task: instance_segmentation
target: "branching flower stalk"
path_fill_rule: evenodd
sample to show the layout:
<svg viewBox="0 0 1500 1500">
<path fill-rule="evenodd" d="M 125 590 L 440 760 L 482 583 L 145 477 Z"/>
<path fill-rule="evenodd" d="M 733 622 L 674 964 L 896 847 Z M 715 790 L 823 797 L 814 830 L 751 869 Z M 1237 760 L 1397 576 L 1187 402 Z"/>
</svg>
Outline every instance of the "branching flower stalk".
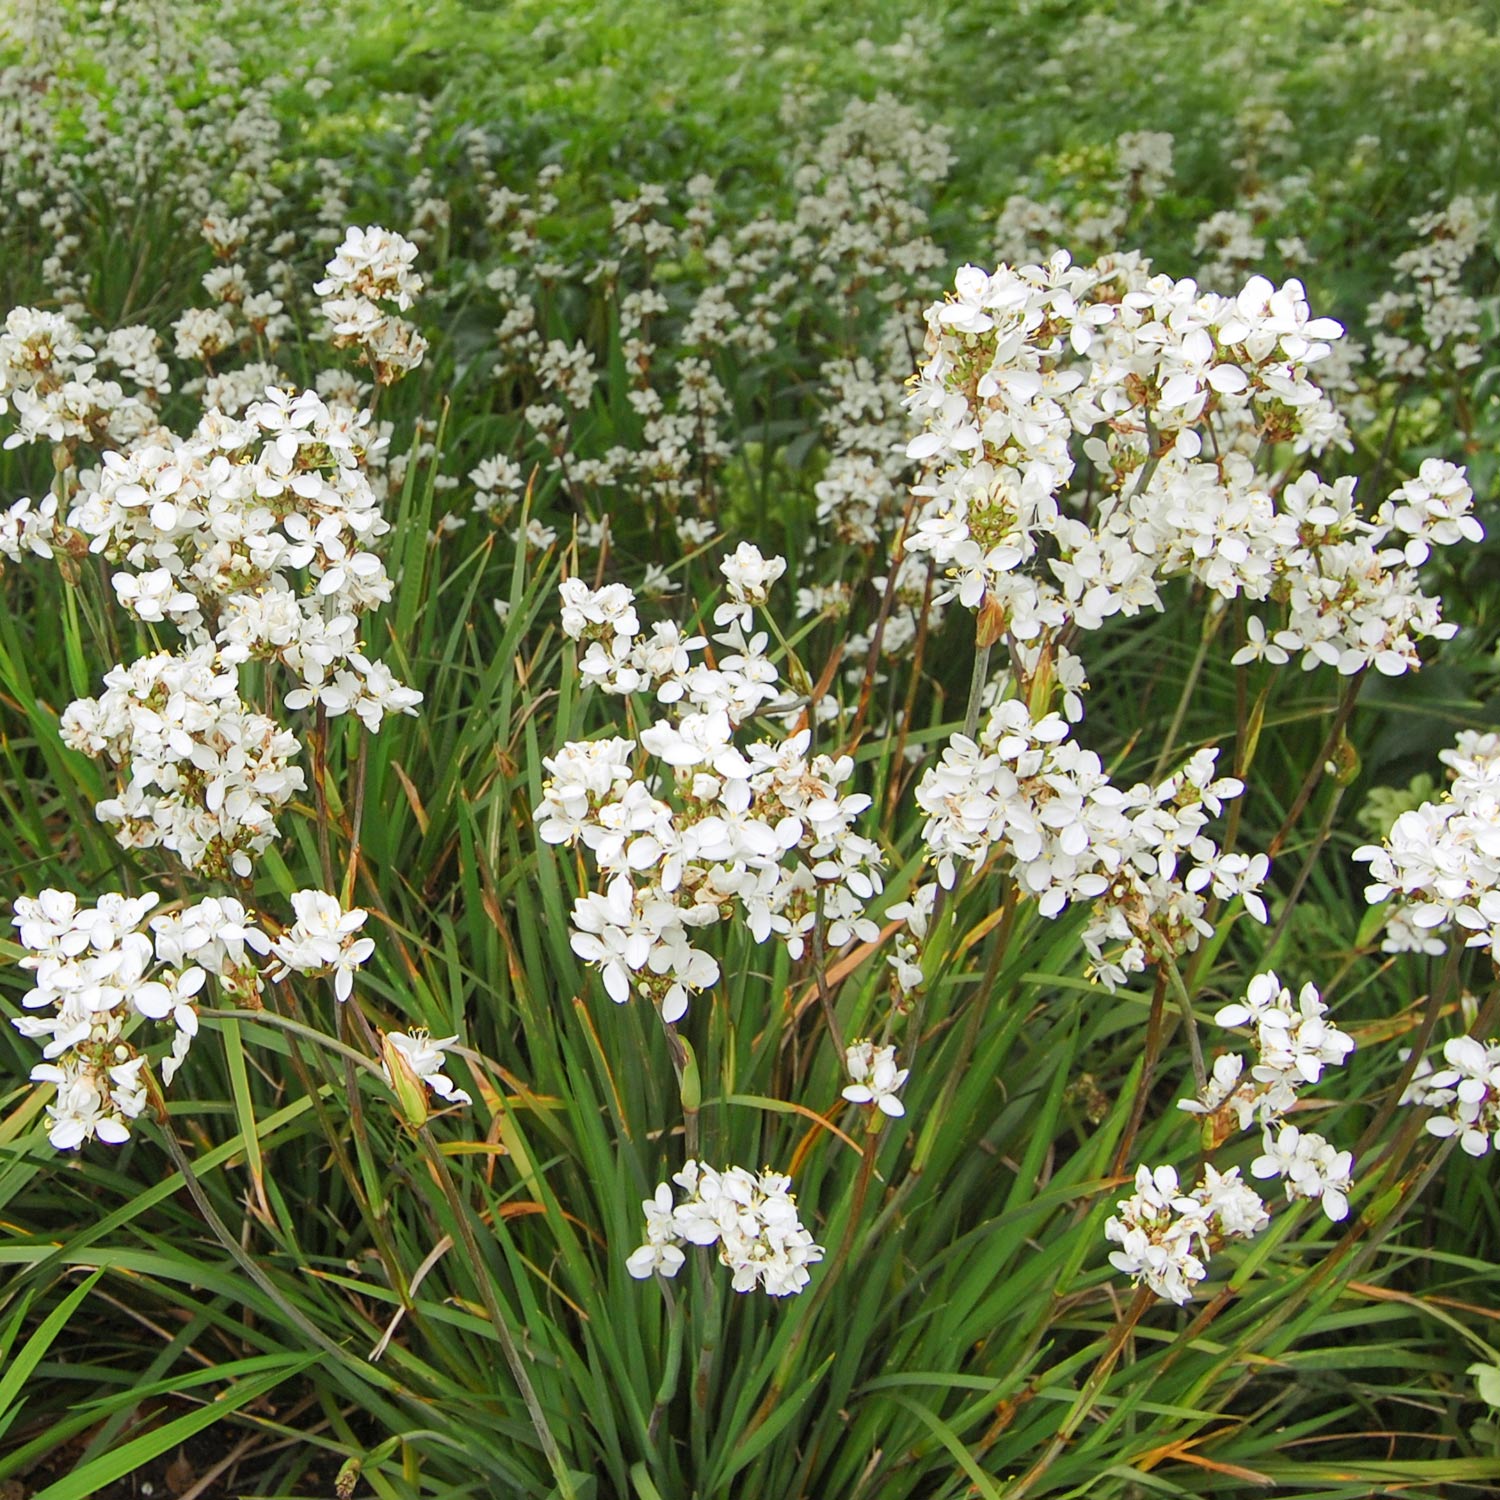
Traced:
<svg viewBox="0 0 1500 1500">
<path fill-rule="evenodd" d="M 1331 765 L 1335 764 L 1335 756 L 1355 707 L 1363 678 L 1363 672 L 1353 675 L 1345 684 L 1327 734 L 1317 757 L 1309 769 L 1267 850 L 1273 858 L 1279 852 Z"/>
<path fill-rule="evenodd" d="M 1221 597 L 1215 596 L 1210 602 L 1205 614 L 1199 640 L 1159 753 L 1150 773 L 1150 780 L 1158 779 L 1170 763 L 1210 649 L 1226 618 L 1227 605 Z"/>
<path fill-rule="evenodd" d="M 1189 1045 L 1192 1070 L 1196 1089 L 1200 1094 L 1207 1089 L 1208 1079 L 1197 1023 L 1192 1006 L 1192 1001 L 1176 963 L 1169 950 L 1163 949 L 1158 956 L 1159 967 L 1166 973 L 1168 986 L 1178 1006 Z"/>
<path fill-rule="evenodd" d="M 1166 1032 L 1164 1024 L 1166 992 L 1170 986 L 1168 971 L 1164 965 L 1158 967 L 1149 1008 L 1141 1068 L 1135 1087 L 1131 1111 L 1115 1152 L 1110 1174 L 1115 1177 L 1124 1177 L 1133 1154 L 1135 1142 L 1144 1118 Z"/>
</svg>

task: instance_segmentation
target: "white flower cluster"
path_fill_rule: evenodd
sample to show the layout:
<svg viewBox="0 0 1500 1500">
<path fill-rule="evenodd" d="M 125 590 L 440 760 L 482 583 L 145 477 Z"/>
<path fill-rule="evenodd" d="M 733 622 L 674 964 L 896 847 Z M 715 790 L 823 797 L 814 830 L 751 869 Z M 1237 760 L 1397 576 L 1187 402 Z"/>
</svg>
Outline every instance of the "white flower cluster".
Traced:
<svg viewBox="0 0 1500 1500">
<path fill-rule="evenodd" d="M 1385 930 L 1384 951 L 1444 952 L 1443 933 L 1455 927 L 1467 934 L 1467 945 L 1485 948 L 1500 963 L 1500 734 L 1466 730 L 1459 733 L 1456 746 L 1439 753 L 1454 779 L 1446 797 L 1400 814 L 1383 843 L 1357 848 L 1353 858 L 1369 864 L 1372 881 L 1364 893 L 1371 904 L 1397 898 Z"/>
<path fill-rule="evenodd" d="M 1355 1043 L 1331 1024 L 1316 987 L 1306 983 L 1295 1001 L 1272 970 L 1253 976 L 1242 999 L 1221 1008 L 1214 1019 L 1222 1027 L 1255 1027 L 1258 1059 L 1246 1073 L 1244 1057 L 1228 1053 L 1217 1058 L 1207 1087 L 1197 1099 L 1179 1102 L 1180 1109 L 1205 1117 L 1203 1148 L 1214 1150 L 1229 1136 L 1258 1122 L 1263 1128 L 1262 1150 L 1249 1167 L 1255 1179 L 1282 1179 L 1287 1199 L 1317 1200 L 1331 1222 L 1346 1218 L 1353 1171 L 1352 1153 L 1335 1149 L 1323 1136 L 1284 1123 L 1302 1085 L 1319 1082 L 1324 1067 L 1342 1065 Z M 1193 1285 L 1205 1277 L 1209 1251 L 1225 1238 L 1250 1238 L 1269 1223 L 1269 1212 L 1254 1189 L 1239 1180 L 1237 1167 L 1222 1175 L 1206 1163 L 1203 1183 L 1189 1195 L 1180 1194 L 1175 1169 L 1138 1167 L 1135 1196 L 1118 1204 L 1119 1214 L 1106 1223 L 1106 1238 L 1122 1247 L 1109 1256 L 1112 1265 L 1162 1296 L 1180 1304 L 1191 1299 Z"/>
<path fill-rule="evenodd" d="M 389 712 L 415 713 L 422 697 L 358 649 L 357 616 L 389 598 L 391 586 L 379 557 L 365 547 L 388 529 L 361 468 L 363 420 L 329 408 L 311 392 L 296 397 L 274 389 L 239 422 L 211 412 L 188 441 L 152 442 L 129 453 L 108 453 L 94 486 L 84 492 L 68 520 L 117 568 L 113 586 L 122 603 L 141 619 L 177 624 L 191 645 L 182 656 L 153 656 L 109 672 L 103 698 L 77 701 L 63 716 L 68 742 L 90 754 L 107 754 L 128 776 L 120 797 L 100 804 L 99 817 L 121 824 L 119 838 L 129 847 L 167 846 L 194 869 L 210 854 L 210 868 L 250 874 L 247 852 L 263 850 L 276 831 L 270 814 L 303 785 L 303 773 L 287 763 L 300 749 L 294 735 L 246 709 L 238 695 L 238 664 L 253 658 L 279 660 L 300 679 L 285 701 L 293 709 L 317 703 L 330 717 L 353 711 L 374 732 Z"/>
<path fill-rule="evenodd" d="M 373 939 L 357 936 L 367 918 L 367 912 L 359 908 L 344 910 L 336 897 L 316 889 L 295 892 L 291 898 L 296 920 L 271 946 L 276 962 L 269 977 L 281 979 L 289 972 L 333 976 L 336 998 L 345 1002 L 352 992 L 354 970 L 364 963 L 374 951 Z"/>
<path fill-rule="evenodd" d="M 1117 1214 L 1106 1221 L 1105 1237 L 1122 1248 L 1109 1253 L 1110 1263 L 1118 1270 L 1178 1305 L 1191 1301 L 1194 1286 L 1206 1276 L 1210 1251 L 1229 1239 L 1251 1237 L 1268 1223 L 1268 1216 L 1259 1195 L 1239 1178 L 1237 1168 L 1221 1175 L 1210 1165 L 1204 1165 L 1204 1181 L 1188 1195 L 1181 1192 L 1177 1173 L 1170 1165 L 1153 1169 L 1143 1165 L 1137 1169 L 1134 1195 L 1117 1203 Z"/>
<path fill-rule="evenodd" d="M 57 519 L 58 507 L 56 497 L 49 494 L 36 504 L 28 497 L 20 498 L 0 513 L 0 556 L 20 563 L 28 554 L 51 560 L 54 555 L 53 547 L 58 540 Z"/>
<path fill-rule="evenodd" d="M 422 363 L 428 343 L 412 324 L 391 312 L 386 304 L 406 312 L 424 287 L 420 276 L 411 269 L 419 247 L 392 231 L 373 226 L 363 229 L 350 225 L 344 240 L 326 267 L 326 278 L 315 284 L 336 348 L 358 346 L 379 384 L 388 386 Z"/>
<path fill-rule="evenodd" d="M 1315 985 L 1305 983 L 1295 1000 L 1273 971 L 1265 971 L 1250 979 L 1244 998 L 1221 1008 L 1215 1015 L 1215 1024 L 1228 1028 L 1254 1027 L 1257 1059 L 1246 1073 L 1244 1056 L 1230 1052 L 1217 1056 L 1207 1088 L 1199 1098 L 1179 1103 L 1179 1108 L 1211 1119 L 1210 1135 L 1216 1144 L 1235 1129 L 1244 1130 L 1254 1121 L 1265 1127 L 1277 1124 L 1295 1105 L 1299 1088 L 1320 1081 L 1324 1066 L 1342 1066 L 1355 1045 L 1352 1038 L 1327 1021 L 1327 1010 Z"/>
<path fill-rule="evenodd" d="M 64 314 L 21 306 L 8 312 L 0 336 L 0 416 L 12 411 L 17 428 L 5 438 L 5 449 L 44 440 L 69 457 L 78 445 L 129 445 L 157 426 L 155 401 L 170 390 L 164 366 L 155 357 L 156 335 L 142 325 L 115 331 L 97 351 Z M 111 365 L 137 387 L 132 393 L 101 373 L 100 365 Z"/>
<path fill-rule="evenodd" d="M 26 954 L 19 963 L 34 974 L 33 988 L 21 999 L 27 1014 L 12 1022 L 23 1035 L 43 1042 L 43 1060 L 30 1073 L 33 1081 L 55 1085 L 57 1095 L 48 1107 L 50 1143 L 58 1150 L 74 1149 L 91 1139 L 120 1145 L 148 1101 L 142 1071 L 148 1061 L 136 1022 L 171 1023 L 173 1039 L 160 1067 L 163 1083 L 170 1084 L 198 1032 L 198 998 L 211 976 L 225 997 L 256 1003 L 267 979 L 283 978 L 290 971 L 333 974 L 340 999 L 349 995 L 353 969 L 370 957 L 374 942 L 353 936 L 367 916 L 362 910 L 343 911 L 335 897 L 313 889 L 292 894 L 297 924 L 275 939 L 262 918 L 232 898 L 212 898 L 150 916 L 160 899 L 154 892 L 133 898 L 108 893 L 87 908 L 70 892 L 47 888 L 36 898 L 18 897 L 12 920 Z"/>
<path fill-rule="evenodd" d="M 1319 1199 L 1326 1217 L 1337 1222 L 1346 1216 L 1353 1164 L 1352 1154 L 1335 1150 L 1321 1135 L 1285 1125 L 1284 1118 L 1296 1106 L 1299 1089 L 1320 1081 L 1325 1066 L 1342 1066 L 1355 1045 L 1353 1039 L 1327 1020 L 1327 1010 L 1314 984 L 1304 984 L 1295 1000 L 1273 970 L 1252 977 L 1243 998 L 1219 1009 L 1214 1022 L 1228 1028 L 1254 1027 L 1258 1059 L 1246 1072 L 1244 1056 L 1228 1052 L 1216 1058 L 1208 1086 L 1198 1098 L 1179 1102 L 1179 1109 L 1205 1117 L 1205 1143 L 1215 1147 L 1235 1132 L 1258 1122 L 1263 1130 L 1263 1152 L 1251 1165 L 1251 1174 L 1259 1179 L 1282 1178 L 1288 1199 Z"/>
<path fill-rule="evenodd" d="M 124 848 L 168 848 L 189 868 L 211 876 L 252 875 L 251 855 L 261 852 L 276 834 L 275 814 L 304 784 L 304 772 L 290 762 L 301 748 L 295 736 L 267 716 L 251 711 L 239 695 L 237 670 L 224 664 L 209 644 L 179 656 L 160 652 L 108 671 L 102 697 L 74 700 L 61 717 L 63 743 L 92 757 L 104 756 L 127 776 L 120 794 L 96 804 L 97 818 L 116 827 L 116 837 Z"/>
<path fill-rule="evenodd" d="M 878 1047 L 867 1039 L 860 1039 L 846 1048 L 845 1059 L 848 1072 L 853 1081 L 842 1090 L 842 1098 L 857 1104 L 873 1105 L 888 1117 L 899 1118 L 905 1114 L 905 1108 L 896 1091 L 904 1085 L 909 1075 L 908 1070 L 896 1068 L 896 1047 L 889 1045 Z"/>
<path fill-rule="evenodd" d="M 1434 1113 L 1425 1123 L 1426 1132 L 1443 1139 L 1455 1137 L 1465 1153 L 1477 1157 L 1487 1154 L 1492 1145 L 1500 1150 L 1500 1046 L 1467 1035 L 1449 1039 L 1443 1046 L 1444 1069 L 1429 1070 L 1415 1079 L 1402 1102 L 1432 1109 Z"/>
<path fill-rule="evenodd" d="M 873 547 L 884 541 L 891 526 L 899 519 L 907 497 L 905 481 L 910 465 L 898 436 L 907 424 L 900 404 L 901 380 L 898 363 L 910 361 L 903 338 L 888 370 L 878 371 L 868 358 L 831 360 L 822 367 L 819 378 L 829 390 L 820 420 L 832 453 L 826 471 L 814 487 L 817 520 L 829 527 L 838 539 L 856 547 Z"/>
<path fill-rule="evenodd" d="M 1354 502 L 1354 480 L 1346 478 L 1328 486 L 1309 473 L 1288 485 L 1280 497 L 1278 520 L 1294 525 L 1296 541 L 1273 561 L 1274 597 L 1285 599 L 1286 625 L 1270 634 L 1261 618 L 1250 617 L 1246 644 L 1231 658 L 1236 665 L 1260 658 L 1279 665 L 1300 650 L 1304 671 L 1325 663 L 1347 676 L 1371 666 L 1384 675 L 1397 676 L 1420 667 L 1419 641 L 1451 639 L 1459 627 L 1442 619 L 1440 601 L 1421 592 L 1414 569 L 1429 557 L 1431 546 L 1483 539 L 1483 528 L 1471 514 L 1472 492 L 1462 470 L 1443 460 L 1425 460 L 1419 475 L 1396 490 L 1371 521 L 1361 517 Z"/>
<path fill-rule="evenodd" d="M 1257 276 L 1234 298 L 1201 293 L 1195 282 L 1153 275 L 1137 256 L 1114 256 L 1082 269 L 1060 252 L 1043 266 L 960 269 L 951 298 L 928 309 L 928 356 L 909 401 L 926 429 L 906 449 L 930 469 L 915 491 L 924 503 L 907 550 L 929 556 L 946 576 L 945 594 L 991 615 L 1019 643 L 1045 642 L 1067 627 L 1095 629 L 1110 617 L 1161 607 L 1160 586 L 1173 576 L 1190 575 L 1223 599 L 1284 602 L 1287 622 L 1269 635 L 1258 621 L 1245 654 L 1280 661 L 1301 650 L 1305 667 L 1327 662 L 1346 674 L 1370 665 L 1392 676 L 1417 666 L 1420 640 L 1451 636 L 1437 601 L 1421 594 L 1415 572 L 1428 548 L 1475 535 L 1462 471 L 1438 461 L 1371 521 L 1355 509 L 1352 479 L 1329 485 L 1310 472 L 1280 490 L 1257 476 L 1253 459 L 1268 442 L 1314 453 L 1348 440 L 1342 421 L 1308 372 L 1343 332 L 1337 322 L 1311 317 L 1299 282 L 1278 288 Z M 1061 503 L 1081 461 L 1102 497 L 1081 512 Z M 1442 515 L 1429 520 L 1426 507 L 1436 497 Z M 1404 545 L 1387 544 L 1412 524 Z"/>
<path fill-rule="evenodd" d="M 720 1261 L 733 1270 L 733 1289 L 743 1294 L 760 1285 L 768 1295 L 779 1297 L 802 1291 L 811 1278 L 807 1266 L 822 1260 L 824 1252 L 799 1221 L 790 1178 L 767 1169 L 758 1174 L 733 1165 L 720 1172 L 691 1159 L 672 1179 L 687 1195 L 676 1203 L 669 1183 L 660 1183 L 653 1198 L 644 1201 L 646 1241 L 626 1261 L 627 1271 L 639 1280 L 656 1273 L 674 1277 L 685 1261 L 682 1245 L 718 1246 Z"/>
<path fill-rule="evenodd" d="M 212 306 L 187 308 L 173 323 L 174 351 L 180 359 L 202 362 L 205 374 L 188 379 L 183 386 L 185 393 L 201 395 L 205 405 L 234 415 L 263 393 L 268 385 L 280 385 L 284 379 L 278 367 L 264 357 L 275 352 L 295 327 L 282 299 L 269 291 L 252 291 L 249 272 L 238 262 L 219 263 L 202 277 L 201 285 L 212 301 Z"/>
<path fill-rule="evenodd" d="M 161 1070 L 167 1082 L 188 1052 L 198 1024 L 193 999 L 205 982 L 206 972 L 195 965 L 180 967 L 154 947 L 151 937 L 139 929 L 159 898 L 152 893 L 135 899 L 107 894 L 96 907 L 80 908 L 72 893 L 49 889 L 36 898 L 17 898 L 13 922 L 26 952 L 19 965 L 35 973 L 34 987 L 22 999 L 28 1014 L 12 1022 L 23 1035 L 43 1042 L 43 1061 L 31 1070 L 32 1080 L 55 1085 L 57 1095 L 48 1108 L 50 1143 L 58 1150 L 74 1149 L 90 1138 L 117 1145 L 128 1138 L 131 1123 L 146 1106 L 146 1087 L 140 1075 L 147 1059 L 126 1036 L 131 1017 L 173 1022 L 173 1047 Z"/>
<path fill-rule="evenodd" d="M 371 432 L 369 415 L 315 394 L 271 388 L 238 419 L 211 409 L 186 440 L 156 426 L 133 437 L 96 427 L 81 435 L 106 445 L 100 468 L 83 472 L 64 528 L 52 496 L 37 507 L 23 500 L 0 519 L 0 551 L 10 557 L 87 548 L 113 565 L 112 587 L 123 607 L 142 621 L 175 625 L 188 642 L 183 654 L 150 656 L 107 673 L 101 698 L 76 701 L 62 717 L 67 742 L 91 755 L 106 755 L 121 772 L 120 794 L 98 807 L 125 846 L 170 848 L 191 868 L 248 877 L 255 854 L 275 836 L 274 812 L 304 785 L 302 772 L 289 764 L 299 748 L 296 738 L 239 700 L 237 668 L 248 660 L 280 661 L 297 679 L 285 702 L 292 710 L 316 705 L 330 717 L 352 712 L 373 732 L 389 713 L 415 714 L 422 697 L 361 651 L 358 618 L 391 598 L 391 583 L 373 546 L 388 530 L 368 468 L 386 441 Z M 48 371 L 85 348 L 65 319 L 12 315 L 6 386 L 19 390 L 17 369 Z M 405 305 L 419 284 L 392 250 L 382 260 L 378 241 L 366 244 L 363 263 L 351 250 L 342 267 L 352 286 L 379 285 Z M 133 368 L 147 359 L 134 342 Z"/>
<path fill-rule="evenodd" d="M 976 741 L 956 734 L 919 783 L 915 800 L 926 816 L 923 837 L 943 888 L 953 887 L 960 861 L 977 870 L 997 852 L 1005 856 L 1022 893 L 1036 898 L 1042 915 L 1056 918 L 1073 900 L 1091 900 L 1095 906 L 1083 938 L 1097 976 L 1112 989 L 1162 954 L 1188 952 L 1213 931 L 1203 917 L 1206 890 L 1223 900 L 1240 895 L 1252 916 L 1264 922 L 1267 912 L 1257 892 L 1268 871 L 1267 856 L 1224 855 L 1203 830 L 1244 787 L 1236 778 L 1214 778 L 1216 751 L 1200 750 L 1177 773 L 1154 786 L 1143 782 L 1125 790 L 1112 784 L 1097 755 L 1072 742 L 1064 716 L 1054 712 L 1035 719 L 1019 698 L 997 703 Z"/>
<path fill-rule="evenodd" d="M 1396 257 L 1393 264 L 1394 286 L 1369 305 L 1366 316 L 1372 330 L 1372 351 L 1383 375 L 1402 380 L 1420 379 L 1433 369 L 1440 374 L 1468 370 L 1480 362 L 1483 348 L 1482 307 L 1463 285 L 1464 267 L 1491 238 L 1497 200 L 1459 195 L 1442 210 L 1414 217 L 1408 224 L 1424 240 Z"/>
<path fill-rule="evenodd" d="M 68 523 L 89 538 L 89 547 L 116 566 L 115 591 L 126 608 L 144 620 L 172 622 L 194 643 L 212 638 L 227 664 L 254 659 L 280 659 L 302 682 L 292 708 L 317 700 L 331 714 L 355 711 L 374 729 L 387 711 L 413 712 L 421 697 L 394 683 L 386 670 L 359 651 L 357 617 L 391 598 L 391 583 L 372 545 L 389 530 L 363 464 L 372 447 L 367 415 L 328 405 L 311 390 L 294 395 L 273 387 L 237 421 L 211 411 L 189 439 L 147 444 L 127 453 L 111 453 L 70 514 Z"/>
<path fill-rule="evenodd" d="M 1295 1126 L 1283 1125 L 1278 1132 L 1265 1131 L 1262 1152 L 1251 1164 L 1251 1174 L 1259 1179 L 1278 1178 L 1283 1180 L 1288 1202 L 1299 1198 L 1319 1202 L 1323 1212 L 1331 1222 L 1341 1222 L 1348 1214 L 1348 1194 L 1352 1188 L 1353 1157 L 1351 1152 L 1337 1150 L 1320 1134 L 1301 1131 Z"/>
<path fill-rule="evenodd" d="M 690 995 L 718 982 L 719 963 L 691 937 L 737 908 L 758 943 L 776 934 L 798 958 L 820 919 L 829 948 L 879 937 L 864 907 L 882 888 L 879 846 L 853 830 L 871 799 L 842 790 L 854 774 L 851 757 L 809 756 L 811 731 L 739 747 L 735 731 L 748 715 L 779 696 L 779 674 L 766 656 L 766 634 L 745 635 L 754 608 L 786 565 L 745 545 L 724 565 L 731 597 L 714 612 L 724 630 L 713 639 L 725 649 L 713 667 L 693 658 L 707 643 L 663 622 L 642 633 L 630 591 L 620 584 L 593 591 L 574 580 L 563 585 L 563 625 L 571 638 L 590 641 L 579 670 L 608 694 L 649 693 L 677 716 L 649 724 L 636 738 L 571 742 L 543 762 L 549 774 L 535 816 L 540 838 L 553 845 L 583 844 L 592 854 L 604 887 L 575 901 L 573 951 L 600 967 L 608 994 L 622 1004 L 634 988 L 657 1004 L 669 1024 L 684 1016 Z M 633 765 L 643 750 L 658 762 L 658 773 L 642 778 Z"/>
<path fill-rule="evenodd" d="M 890 904 L 885 914 L 888 919 L 904 924 L 904 929 L 895 936 L 892 953 L 886 958 L 897 987 L 901 995 L 910 995 L 923 985 L 925 977 L 921 962 L 923 946 L 927 939 L 940 888 L 936 881 L 925 881 L 918 885 L 907 900 Z"/>
<path fill-rule="evenodd" d="M 513 509 L 524 487 L 524 476 L 519 465 L 503 455 L 496 455 L 482 461 L 469 472 L 468 477 L 476 491 L 472 509 L 476 514 L 498 522 L 505 520 Z"/>
</svg>

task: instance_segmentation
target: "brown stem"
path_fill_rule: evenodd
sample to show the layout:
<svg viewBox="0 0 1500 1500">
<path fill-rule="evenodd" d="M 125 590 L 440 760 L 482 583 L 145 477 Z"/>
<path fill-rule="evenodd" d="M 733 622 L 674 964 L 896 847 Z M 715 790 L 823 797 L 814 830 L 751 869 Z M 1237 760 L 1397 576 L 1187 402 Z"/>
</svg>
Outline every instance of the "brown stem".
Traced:
<svg viewBox="0 0 1500 1500">
<path fill-rule="evenodd" d="M 891 616 L 891 607 L 895 602 L 895 576 L 900 570 L 901 551 L 906 543 L 906 529 L 912 519 L 912 511 L 916 504 L 916 495 L 906 500 L 906 508 L 901 515 L 901 526 L 891 547 L 891 563 L 885 572 L 885 586 L 880 593 L 880 608 L 874 617 L 874 629 L 870 634 L 870 649 L 864 659 L 864 678 L 859 684 L 859 704 L 849 728 L 849 745 L 858 744 L 874 692 L 874 677 L 880 665 L 880 643 L 885 637 L 885 624 Z"/>
<path fill-rule="evenodd" d="M 334 881 L 329 832 L 330 817 L 326 786 L 327 726 L 326 710 L 320 702 L 316 709 L 314 729 L 311 738 L 315 799 L 317 812 L 317 836 L 324 891 L 332 892 Z"/>
<path fill-rule="evenodd" d="M 1273 954 L 1286 930 L 1301 894 L 1329 838 L 1338 809 L 1346 790 L 1345 786 L 1339 784 L 1320 821 L 1319 827 L 1291 889 L 1286 896 L 1280 916 L 1264 948 L 1264 953 Z"/>
<path fill-rule="evenodd" d="M 1388 1096 L 1355 1147 L 1355 1160 L 1359 1161 L 1380 1137 L 1396 1110 L 1428 1049 L 1437 1021 L 1456 986 L 1463 948 L 1456 943 L 1450 948 L 1442 971 L 1425 1002 L 1422 1020 L 1412 1046 L 1410 1054 Z"/>
<path fill-rule="evenodd" d="M 349 850 L 340 903 L 347 910 L 353 902 L 360 861 L 362 822 L 366 793 L 369 734 L 362 732 L 359 736 L 359 746 L 355 765 Z"/>
<path fill-rule="evenodd" d="M 1044 1452 L 1024 1475 L 1005 1491 L 1006 1500 L 1019 1500 L 1031 1490 L 1051 1466 L 1089 1412 L 1137 1324 L 1154 1298 L 1149 1288 L 1142 1287 L 1111 1335 L 1103 1353 L 1064 1421 Z"/>
<path fill-rule="evenodd" d="M 826 950 L 823 929 L 824 893 L 820 887 L 817 895 L 812 940 L 814 975 L 816 987 L 821 1007 L 838 1063 L 842 1066 L 845 1054 L 839 1025 L 827 983 L 826 972 Z"/>
<path fill-rule="evenodd" d="M 1159 1059 L 1164 1031 L 1165 998 L 1167 983 L 1165 972 L 1158 968 L 1148 1019 L 1143 1065 L 1128 1121 L 1120 1141 L 1111 1170 L 1111 1176 L 1122 1176 L 1130 1159 L 1135 1139 L 1142 1124 L 1156 1064 Z"/>
<path fill-rule="evenodd" d="M 1279 829 L 1267 849 L 1268 855 L 1274 859 L 1325 774 L 1325 767 L 1335 753 L 1340 738 L 1352 714 L 1364 674 L 1362 670 L 1350 678 L 1344 690 L 1324 744 L 1315 762 L 1310 768 Z"/>
</svg>

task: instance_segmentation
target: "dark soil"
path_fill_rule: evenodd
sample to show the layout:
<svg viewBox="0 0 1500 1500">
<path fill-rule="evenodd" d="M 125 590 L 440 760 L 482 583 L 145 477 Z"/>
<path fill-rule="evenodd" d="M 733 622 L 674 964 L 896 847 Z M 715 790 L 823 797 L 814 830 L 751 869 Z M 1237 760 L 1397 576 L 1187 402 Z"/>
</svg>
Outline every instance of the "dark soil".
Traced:
<svg viewBox="0 0 1500 1500">
<path fill-rule="evenodd" d="M 92 1500 L 227 1500 L 273 1492 L 282 1497 L 297 1496 L 309 1500 L 326 1500 L 333 1496 L 338 1465 L 329 1453 L 316 1452 L 298 1475 L 293 1489 L 266 1490 L 265 1483 L 277 1458 L 286 1461 L 285 1442 L 270 1434 L 261 1435 L 242 1425 L 222 1423 L 195 1436 L 174 1451 L 165 1454 L 93 1494 Z M 0 1481 L 0 1500 L 27 1500 L 72 1471 L 91 1438 L 86 1433 L 38 1461 L 19 1479 Z M 177 1409 L 159 1413 L 163 1422 L 182 1413 Z M 148 1427 L 136 1426 L 125 1437 L 138 1436 Z M 273 1446 L 278 1450 L 274 1456 L 265 1451 Z"/>
</svg>

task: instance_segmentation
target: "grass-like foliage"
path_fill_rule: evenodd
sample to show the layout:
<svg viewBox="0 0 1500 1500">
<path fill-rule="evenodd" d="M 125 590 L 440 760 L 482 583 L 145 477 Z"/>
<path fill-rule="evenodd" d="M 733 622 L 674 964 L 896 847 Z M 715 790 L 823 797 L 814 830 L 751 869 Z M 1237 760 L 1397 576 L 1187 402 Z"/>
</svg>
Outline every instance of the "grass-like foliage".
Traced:
<svg viewBox="0 0 1500 1500">
<path fill-rule="evenodd" d="M 340 3 L 24 2 L 0 18 L 0 864 L 12 933 L 0 948 L 0 1485 L 47 1500 L 119 1495 L 148 1475 L 175 1493 L 756 1500 L 1254 1493 L 1486 1495 L 1500 1480 L 1500 1358 L 1492 1300 L 1500 1222 L 1484 1159 L 1500 1140 L 1500 746 L 1493 723 L 1496 205 L 1500 48 L 1480 6 L 1028 2 L 1007 7 Z"/>
</svg>

